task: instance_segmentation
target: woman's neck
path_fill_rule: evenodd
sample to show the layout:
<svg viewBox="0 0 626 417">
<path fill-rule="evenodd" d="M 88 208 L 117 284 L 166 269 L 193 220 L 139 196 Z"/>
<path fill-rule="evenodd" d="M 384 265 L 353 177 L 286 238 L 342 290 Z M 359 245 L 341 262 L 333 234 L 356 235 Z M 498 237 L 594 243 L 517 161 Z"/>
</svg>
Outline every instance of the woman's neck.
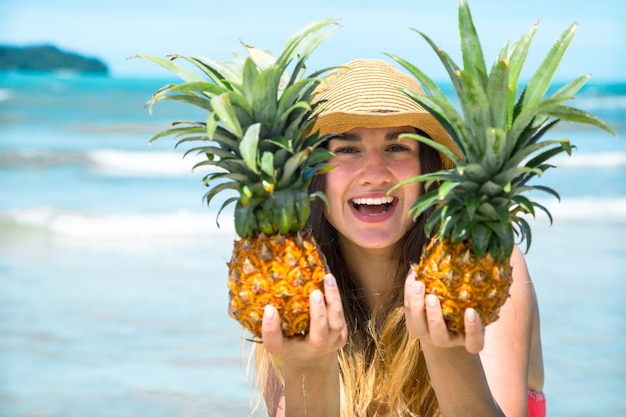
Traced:
<svg viewBox="0 0 626 417">
<path fill-rule="evenodd" d="M 373 308 L 381 302 L 381 295 L 387 294 L 394 286 L 395 277 L 398 272 L 398 263 L 397 252 L 395 248 L 389 248 L 375 249 L 359 247 L 340 238 L 341 249 L 350 272 L 361 287 L 366 298 L 369 306 Z"/>
</svg>

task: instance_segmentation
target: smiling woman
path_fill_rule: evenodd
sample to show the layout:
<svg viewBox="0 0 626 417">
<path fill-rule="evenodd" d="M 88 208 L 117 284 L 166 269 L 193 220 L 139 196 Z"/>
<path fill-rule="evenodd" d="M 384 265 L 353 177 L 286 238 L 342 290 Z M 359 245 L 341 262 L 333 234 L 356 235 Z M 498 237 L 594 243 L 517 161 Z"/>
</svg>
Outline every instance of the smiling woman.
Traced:
<svg viewBox="0 0 626 417">
<path fill-rule="evenodd" d="M 419 257 L 427 241 L 424 231 L 425 214 L 414 220 L 409 214 L 410 208 L 425 191 L 423 184 L 406 180 L 450 166 L 451 153 L 446 155 L 413 138 L 416 133 L 426 133 L 432 140 L 449 149 L 455 149 L 448 135 L 429 113 L 413 100 L 407 100 L 400 88 L 421 92 L 418 82 L 383 61 L 359 59 L 340 66 L 318 88 L 317 100 L 322 103 L 314 129 L 332 135 L 326 146 L 334 155 L 328 162 L 335 168 L 313 179 L 311 190 L 325 192 L 328 204 L 314 201 L 309 226 L 327 259 L 331 274 L 325 277 L 324 300 L 311 298 L 311 327 L 309 335 L 284 338 L 280 331 L 277 311 L 270 305 L 266 306 L 262 330 L 263 344 L 255 345 L 258 379 L 271 416 L 318 415 L 366 416 L 455 415 L 456 410 L 469 408 L 474 415 L 501 415 L 500 408 L 511 414 L 525 415 L 528 388 L 541 391 L 542 381 L 529 381 L 525 369 L 542 370 L 540 351 L 533 355 L 522 347 L 529 346 L 537 310 L 530 279 L 521 255 L 515 252 L 515 284 L 510 303 L 499 321 L 485 330 L 480 318 L 472 307 L 465 310 L 465 333 L 449 332 L 444 321 L 441 306 L 435 295 L 426 296 L 423 282 L 418 280 L 410 267 Z M 509 378 L 508 388 L 502 389 L 498 382 L 503 371 Z M 483 363 L 478 352 L 484 352 L 489 359 Z"/>
<path fill-rule="evenodd" d="M 537 27 L 533 26 L 525 36 L 500 50 L 493 66 L 488 70 L 467 2 L 460 0 L 458 17 L 464 67 L 459 66 L 424 33 L 419 32 L 439 56 L 450 77 L 460 104 L 460 113 L 439 88 L 421 69 L 396 55 L 388 54 L 428 88 L 425 96 L 418 82 L 382 61 L 355 60 L 336 68 L 317 89 L 318 119 L 312 128 L 330 136 L 331 169 L 310 185 L 326 194 L 327 205 L 314 207 L 309 224 L 327 259 L 332 275 L 325 276 L 325 299 L 311 297 L 311 333 L 288 340 L 281 335 L 275 307 L 267 305 L 263 319 L 263 347 L 257 347 L 260 379 L 271 416 L 318 415 L 349 416 L 470 415 L 493 416 L 545 416 L 543 356 L 540 338 L 538 304 L 525 260 L 514 243 L 531 239 L 530 227 L 523 215 L 534 215 L 536 207 L 551 215 L 542 205 L 520 194 L 534 189 L 558 196 L 551 188 L 528 183 L 551 166 L 546 161 L 563 152 L 572 153 L 569 139 L 543 139 L 560 119 L 590 125 L 615 133 L 605 122 L 585 111 L 564 105 L 581 89 L 588 77 L 583 76 L 548 94 L 553 75 L 575 32 L 575 23 L 564 31 L 527 84 L 518 93 L 518 81 Z M 418 143 L 434 148 L 435 154 L 423 153 Z M 415 134 L 415 128 L 425 131 L 429 136 Z"/>
</svg>

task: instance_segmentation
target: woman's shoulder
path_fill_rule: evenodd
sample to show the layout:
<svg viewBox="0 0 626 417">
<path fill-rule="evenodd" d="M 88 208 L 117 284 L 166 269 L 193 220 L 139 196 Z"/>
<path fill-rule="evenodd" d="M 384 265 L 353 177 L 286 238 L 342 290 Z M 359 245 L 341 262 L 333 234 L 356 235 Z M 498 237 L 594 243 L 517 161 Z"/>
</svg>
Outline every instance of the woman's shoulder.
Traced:
<svg viewBox="0 0 626 417">
<path fill-rule="evenodd" d="M 515 245 L 512 252 L 510 259 L 511 264 L 513 269 L 513 273 L 515 274 L 517 268 L 518 275 L 521 274 L 526 275 L 530 281 L 530 276 L 524 254 L 523 253 L 519 246 Z"/>
</svg>

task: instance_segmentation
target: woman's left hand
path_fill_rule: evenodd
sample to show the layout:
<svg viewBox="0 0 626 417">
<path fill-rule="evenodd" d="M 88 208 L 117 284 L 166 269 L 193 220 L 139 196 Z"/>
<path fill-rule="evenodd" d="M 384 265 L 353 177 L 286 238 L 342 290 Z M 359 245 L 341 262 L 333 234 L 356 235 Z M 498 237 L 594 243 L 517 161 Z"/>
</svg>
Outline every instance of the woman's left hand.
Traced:
<svg viewBox="0 0 626 417">
<path fill-rule="evenodd" d="M 469 353 L 477 354 L 484 348 L 484 326 L 475 310 L 470 308 L 466 309 L 464 318 L 465 334 L 455 333 L 448 331 L 438 297 L 433 294 L 425 294 L 425 287 L 423 283 L 415 278 L 415 272 L 411 269 L 405 282 L 404 301 L 404 306 L 406 323 L 409 334 L 419 339 L 421 343 L 425 343 L 442 348 L 464 346 Z"/>
</svg>

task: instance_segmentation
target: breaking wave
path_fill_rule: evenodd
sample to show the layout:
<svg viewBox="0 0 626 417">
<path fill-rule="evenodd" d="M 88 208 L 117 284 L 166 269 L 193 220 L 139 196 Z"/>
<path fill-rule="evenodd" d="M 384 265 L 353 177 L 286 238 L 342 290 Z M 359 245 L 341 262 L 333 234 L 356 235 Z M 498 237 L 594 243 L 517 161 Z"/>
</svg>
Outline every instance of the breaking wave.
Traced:
<svg viewBox="0 0 626 417">
<path fill-rule="evenodd" d="M 88 211 L 67 210 L 47 207 L 21 209 L 12 209 L 0 212 L 0 234 L 9 234 L 16 231 L 20 233 L 31 232 L 88 241 L 137 240 L 195 238 L 226 239 L 227 242 L 236 237 L 232 215 L 229 211 L 222 213 L 218 220 L 214 211 L 196 212 L 185 210 L 163 213 L 103 213 Z M 612 198 L 583 197 L 564 199 L 560 202 L 553 200 L 541 203 L 551 212 L 555 222 L 580 221 L 626 222 L 626 197 Z M 548 221 L 547 216 L 538 209 L 535 221 Z"/>
<path fill-rule="evenodd" d="M 227 239 L 235 237 L 232 217 L 227 214 L 220 215 L 218 228 L 216 221 L 216 216 L 215 212 L 197 213 L 184 210 L 168 213 L 104 213 L 67 210 L 45 207 L 20 210 L 14 209 L 0 212 L 0 234 L 14 232 L 24 233 L 28 230 L 32 233 L 50 234 L 55 236 L 92 241 L 125 240 L 141 240 L 175 238 L 196 238 L 201 237 Z"/>
<path fill-rule="evenodd" d="M 591 153 L 575 154 L 570 157 L 562 156 L 557 157 L 550 162 L 552 163 L 560 168 L 582 169 L 621 169 L 626 168 L 626 153 L 622 152 L 604 152 L 600 153 Z"/>
<path fill-rule="evenodd" d="M 200 158 L 190 154 L 187 158 L 182 157 L 181 152 L 167 151 L 126 151 L 102 149 L 102 150 L 56 152 L 57 151 L 25 150 L 0 152 L 0 168 L 14 168 L 41 170 L 67 165 L 81 166 L 87 169 L 102 172 L 109 175 L 124 176 L 174 176 L 189 175 L 195 163 L 199 162 Z"/>
<path fill-rule="evenodd" d="M 180 151 L 132 151 L 102 149 L 98 150 L 58 152 L 54 151 L 32 150 L 8 151 L 0 152 L 0 168 L 15 168 L 40 170 L 53 168 L 65 165 L 76 165 L 113 176 L 184 176 L 190 174 L 194 165 L 202 160 L 198 155 L 190 154 L 184 159 Z M 562 169 L 626 169 L 626 152 L 600 152 L 598 153 L 583 153 L 557 157 L 550 162 Z"/>
</svg>

